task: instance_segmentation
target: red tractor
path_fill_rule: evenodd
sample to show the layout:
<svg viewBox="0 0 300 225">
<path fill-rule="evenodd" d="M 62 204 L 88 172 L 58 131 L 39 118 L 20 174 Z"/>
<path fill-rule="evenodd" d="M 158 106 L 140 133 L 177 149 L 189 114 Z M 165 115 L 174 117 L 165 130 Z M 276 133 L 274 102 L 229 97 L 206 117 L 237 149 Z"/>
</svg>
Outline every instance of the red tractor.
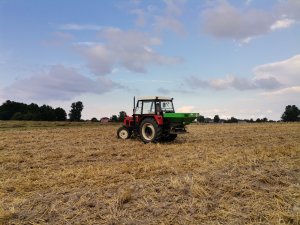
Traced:
<svg viewBox="0 0 300 225">
<path fill-rule="evenodd" d="M 118 138 L 125 139 L 129 138 L 133 135 L 141 138 L 144 143 L 164 141 L 171 141 L 175 140 L 178 134 L 182 134 L 187 132 L 185 126 L 193 121 L 198 117 L 198 113 L 175 113 L 173 105 L 173 98 L 167 97 L 163 97 L 155 96 L 153 97 L 143 97 L 137 99 L 137 104 L 135 104 L 135 97 L 134 100 L 134 107 L 132 116 L 127 116 L 124 120 L 123 126 L 118 129 L 117 134 Z"/>
</svg>

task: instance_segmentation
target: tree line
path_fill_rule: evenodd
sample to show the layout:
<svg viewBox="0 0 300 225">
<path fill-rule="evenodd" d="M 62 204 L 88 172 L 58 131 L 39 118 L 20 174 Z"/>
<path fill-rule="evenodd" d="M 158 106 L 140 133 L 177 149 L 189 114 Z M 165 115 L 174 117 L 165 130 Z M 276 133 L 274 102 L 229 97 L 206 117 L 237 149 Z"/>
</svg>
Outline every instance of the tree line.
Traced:
<svg viewBox="0 0 300 225">
<path fill-rule="evenodd" d="M 39 106 L 35 103 L 27 104 L 12 101 L 8 100 L 0 106 L 0 120 L 21 120 L 44 121 L 67 121 L 67 115 L 66 111 L 62 108 L 58 107 L 54 108 L 48 105 Z M 240 120 L 234 117 L 224 120 L 225 119 L 220 119 L 219 115 L 215 115 L 213 119 L 200 115 L 197 119 L 198 122 L 203 123 L 212 123 L 210 122 L 219 123 L 221 122 L 226 123 L 236 123 L 242 121 L 250 123 L 271 122 L 276 122 L 268 119 L 266 117 L 261 119 L 257 118 L 256 120 L 252 119 L 246 119 Z M 291 122 L 300 121 L 300 111 L 297 106 L 293 105 L 287 105 L 281 117 L 282 121 L 287 122 Z M 71 108 L 68 115 L 70 121 L 81 121 L 81 114 L 84 107 L 82 101 L 78 101 L 71 104 Z M 123 122 L 127 115 L 125 111 L 121 111 L 118 115 L 112 115 L 109 119 L 109 121 L 114 122 Z M 96 122 L 98 121 L 95 117 L 90 121 Z"/>
<path fill-rule="evenodd" d="M 240 121 L 242 121 L 250 123 L 272 122 L 276 122 L 273 120 L 267 120 L 269 119 L 265 117 L 261 119 L 262 118 L 258 118 L 255 120 L 251 118 L 252 119 L 244 119 L 240 120 L 234 117 L 228 118 L 230 119 L 220 119 L 219 115 L 215 115 L 213 119 L 201 115 L 197 118 L 197 122 L 204 123 L 221 123 L 219 122 L 226 123 L 237 123 Z M 300 121 L 300 111 L 297 106 L 293 105 L 289 105 L 285 107 L 285 111 L 283 113 L 281 117 L 281 121 L 286 122 L 293 122 Z"/>
<path fill-rule="evenodd" d="M 67 121 L 67 114 L 64 109 L 60 107 L 54 108 L 48 105 L 43 104 L 45 105 L 39 106 L 35 103 L 27 104 L 12 101 L 8 100 L 0 106 L 0 120 L 14 120 L 49 121 Z M 69 119 L 72 121 L 81 121 L 81 113 L 83 109 L 83 105 L 81 101 L 72 103 L 71 108 L 69 115 Z"/>
</svg>

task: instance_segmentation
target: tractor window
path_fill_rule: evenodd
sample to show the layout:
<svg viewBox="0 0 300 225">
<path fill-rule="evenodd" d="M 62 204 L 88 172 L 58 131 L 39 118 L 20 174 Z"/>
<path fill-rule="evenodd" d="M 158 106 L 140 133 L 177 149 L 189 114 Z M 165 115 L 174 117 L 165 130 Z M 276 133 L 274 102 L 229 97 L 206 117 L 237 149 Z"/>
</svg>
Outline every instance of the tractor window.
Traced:
<svg viewBox="0 0 300 225">
<path fill-rule="evenodd" d="M 161 110 L 164 112 L 174 112 L 173 104 L 172 101 L 161 101 Z"/>
<path fill-rule="evenodd" d="M 141 114 L 142 104 L 141 100 L 140 102 L 139 100 L 135 109 L 135 114 Z"/>
<path fill-rule="evenodd" d="M 154 114 L 155 112 L 155 106 L 154 101 L 144 101 L 143 104 L 143 112 L 141 113 L 146 114 Z"/>
</svg>

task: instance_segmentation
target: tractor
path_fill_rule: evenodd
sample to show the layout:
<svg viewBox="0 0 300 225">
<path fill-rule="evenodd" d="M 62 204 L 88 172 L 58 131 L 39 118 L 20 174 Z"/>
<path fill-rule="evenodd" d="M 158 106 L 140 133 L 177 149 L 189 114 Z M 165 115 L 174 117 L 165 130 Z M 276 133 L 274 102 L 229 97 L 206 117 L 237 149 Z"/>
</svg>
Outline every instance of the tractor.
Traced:
<svg viewBox="0 0 300 225">
<path fill-rule="evenodd" d="M 170 142 L 176 139 L 178 134 L 183 134 L 187 133 L 185 125 L 189 124 L 196 119 L 200 115 L 197 113 L 175 113 L 173 102 L 173 98 L 167 97 L 155 96 L 150 97 L 142 97 L 137 99 L 137 103 L 135 105 L 135 96 L 133 101 L 134 103 L 133 111 L 133 115 L 125 117 L 124 122 L 122 127 L 117 130 L 117 137 L 121 139 L 129 139 L 133 135 L 136 137 L 140 137 L 144 143 L 155 142 Z"/>
</svg>

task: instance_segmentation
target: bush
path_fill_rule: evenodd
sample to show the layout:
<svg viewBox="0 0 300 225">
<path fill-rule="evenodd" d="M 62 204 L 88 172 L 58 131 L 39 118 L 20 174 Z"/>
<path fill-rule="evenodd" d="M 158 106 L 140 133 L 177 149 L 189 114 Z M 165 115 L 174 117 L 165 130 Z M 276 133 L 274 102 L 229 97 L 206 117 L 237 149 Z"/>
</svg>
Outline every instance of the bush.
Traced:
<svg viewBox="0 0 300 225">
<path fill-rule="evenodd" d="M 91 120 L 91 122 L 99 122 L 97 118 L 93 117 Z"/>
</svg>

